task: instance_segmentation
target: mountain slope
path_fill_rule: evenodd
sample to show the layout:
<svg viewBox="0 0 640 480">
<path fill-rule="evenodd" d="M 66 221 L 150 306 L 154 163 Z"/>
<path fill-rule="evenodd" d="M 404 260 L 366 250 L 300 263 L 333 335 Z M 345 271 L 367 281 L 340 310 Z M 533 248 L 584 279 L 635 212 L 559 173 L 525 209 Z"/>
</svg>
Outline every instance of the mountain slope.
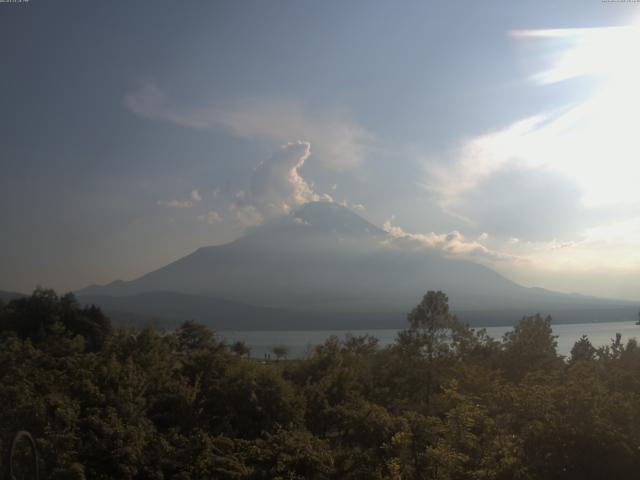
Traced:
<svg viewBox="0 0 640 480">
<path fill-rule="evenodd" d="M 438 251 L 390 247 L 392 239 L 385 232 L 344 207 L 328 203 L 310 203 L 290 215 L 249 231 L 245 236 L 229 244 L 202 248 L 168 265 L 129 282 L 117 282 L 101 287 L 90 287 L 78 293 L 83 297 L 99 295 L 112 297 L 138 295 L 153 292 L 170 292 L 207 297 L 215 297 L 256 306 L 305 312 L 323 312 L 327 319 L 342 315 L 359 315 L 374 312 L 395 317 L 411 308 L 427 290 L 443 290 L 449 295 L 452 306 L 457 312 L 485 312 L 508 311 L 513 313 L 554 312 L 595 308 L 631 307 L 625 303 L 561 294 L 545 290 L 519 286 L 486 267 L 472 262 L 448 258 Z"/>
<path fill-rule="evenodd" d="M 82 303 L 98 305 L 117 324 L 129 324 L 153 322 L 165 327 L 174 327 L 186 320 L 196 320 L 217 330 L 262 330 L 339 329 L 347 327 L 353 329 L 382 328 L 392 328 L 401 327 L 406 319 L 404 313 L 398 312 L 393 314 L 346 312 L 327 317 L 325 313 L 262 307 L 229 301 L 213 297 L 169 292 L 150 292 L 141 294 L 121 296 L 83 295 L 79 297 Z"/>
<path fill-rule="evenodd" d="M 4 302 L 8 302 L 15 299 L 24 297 L 25 295 L 20 293 L 0 290 L 0 300 Z"/>
</svg>

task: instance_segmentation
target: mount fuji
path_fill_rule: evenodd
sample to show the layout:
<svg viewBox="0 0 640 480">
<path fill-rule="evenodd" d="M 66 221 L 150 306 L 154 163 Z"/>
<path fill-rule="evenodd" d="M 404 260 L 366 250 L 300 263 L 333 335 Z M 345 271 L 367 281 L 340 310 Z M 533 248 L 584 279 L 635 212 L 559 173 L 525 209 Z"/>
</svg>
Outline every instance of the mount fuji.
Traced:
<svg viewBox="0 0 640 480">
<path fill-rule="evenodd" d="M 515 323 L 521 316 L 538 312 L 551 315 L 559 322 L 632 320 L 636 314 L 635 306 L 628 302 L 565 294 L 518 285 L 485 266 L 466 260 L 452 258 L 439 250 L 408 248 L 389 234 L 350 210 L 334 203 L 316 202 L 306 204 L 290 214 L 250 230 L 242 237 L 225 245 L 203 247 L 176 261 L 131 281 L 116 281 L 104 286 L 90 286 L 76 293 L 82 302 L 98 304 L 113 316 L 132 319 L 154 319 L 171 322 L 193 318 L 219 329 L 291 329 L 404 327 L 405 313 L 413 307 L 427 290 L 442 290 L 448 295 L 453 309 L 463 320 L 473 324 L 493 325 Z"/>
</svg>

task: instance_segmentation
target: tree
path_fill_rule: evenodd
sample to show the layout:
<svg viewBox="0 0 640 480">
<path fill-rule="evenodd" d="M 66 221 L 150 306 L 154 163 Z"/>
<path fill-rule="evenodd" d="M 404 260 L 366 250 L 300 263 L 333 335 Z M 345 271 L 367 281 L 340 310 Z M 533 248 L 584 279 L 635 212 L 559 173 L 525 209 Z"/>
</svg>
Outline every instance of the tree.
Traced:
<svg viewBox="0 0 640 480">
<path fill-rule="evenodd" d="M 186 351 L 193 350 L 212 348 L 216 345 L 215 335 L 205 326 L 194 321 L 190 320 L 184 322 L 177 331 L 176 334 L 181 349 Z"/>
<path fill-rule="evenodd" d="M 448 299 L 447 295 L 440 291 L 428 291 L 423 297 L 420 303 L 409 313 L 408 318 L 411 329 L 431 334 L 450 328 L 452 323 L 453 317 L 449 310 Z"/>
<path fill-rule="evenodd" d="M 503 339 L 504 345 L 502 364 L 508 378 L 516 381 L 529 372 L 546 369 L 560 365 L 561 361 L 556 352 L 557 342 L 551 327 L 551 316 L 544 318 L 539 314 L 533 316 L 523 317 L 513 330 L 505 334 Z"/>
<path fill-rule="evenodd" d="M 230 349 L 231 351 L 239 356 L 249 356 L 250 352 L 250 348 L 248 347 L 244 341 L 238 340 L 231 345 Z"/>
<path fill-rule="evenodd" d="M 571 362 L 574 363 L 580 361 L 591 361 L 595 358 L 597 351 L 593 346 L 586 335 L 582 335 L 580 339 L 576 341 L 571 351 Z"/>
<path fill-rule="evenodd" d="M 289 347 L 282 345 L 277 345 L 272 348 L 272 353 L 276 356 L 277 360 L 279 360 L 288 356 L 289 352 Z"/>
<path fill-rule="evenodd" d="M 427 403 L 429 403 L 436 384 L 434 376 L 437 368 L 436 364 L 450 353 L 450 341 L 454 332 L 460 328 L 460 324 L 457 319 L 449 310 L 448 298 L 442 291 L 428 291 L 423 297 L 420 303 L 408 314 L 409 328 L 399 334 L 399 343 L 405 352 L 413 356 L 417 355 L 425 359 L 426 364 L 422 370 L 425 376 L 426 396 Z"/>
<path fill-rule="evenodd" d="M 333 472 L 334 468 L 332 455 L 328 444 L 305 431 L 298 431 L 278 430 L 274 433 L 265 432 L 248 451 L 249 463 L 255 468 L 255 472 L 251 479 L 281 479 L 296 480 L 315 479 L 319 480 L 333 478 Z"/>
<path fill-rule="evenodd" d="M 81 335 L 86 339 L 89 350 L 96 351 L 100 349 L 111 332 L 111 324 L 109 318 L 104 315 L 100 308 L 94 305 L 86 306 L 81 308 L 74 295 L 69 293 L 60 297 L 60 305 L 61 309 L 60 316 L 61 323 L 72 333 Z"/>
<path fill-rule="evenodd" d="M 82 307 L 71 292 L 59 297 L 52 289 L 45 289 L 38 287 L 31 296 L 12 300 L 2 310 L 0 317 L 0 331 L 9 330 L 16 332 L 23 339 L 28 338 L 37 343 L 42 342 L 47 336 L 66 335 L 70 337 L 80 335 L 86 340 L 86 344 L 89 350 L 97 352 L 111 333 L 111 321 L 94 305 Z"/>
</svg>

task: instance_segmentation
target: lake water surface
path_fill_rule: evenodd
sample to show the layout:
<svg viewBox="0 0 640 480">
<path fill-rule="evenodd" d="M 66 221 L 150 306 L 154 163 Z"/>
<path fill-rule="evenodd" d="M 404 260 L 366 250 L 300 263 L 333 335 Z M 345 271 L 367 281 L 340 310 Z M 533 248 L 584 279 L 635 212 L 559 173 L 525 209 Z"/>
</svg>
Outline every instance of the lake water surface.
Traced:
<svg viewBox="0 0 640 480">
<path fill-rule="evenodd" d="M 348 333 L 357 336 L 368 334 L 378 338 L 380 346 L 385 346 L 394 342 L 399 329 L 374 329 L 370 330 L 333 330 L 311 331 L 222 331 L 217 334 L 229 342 L 243 340 L 251 349 L 251 356 L 257 358 L 264 358 L 265 354 L 269 354 L 274 345 L 286 345 L 289 349 L 289 358 L 297 358 L 305 356 L 315 346 L 323 343 L 328 338 L 333 335 L 343 338 Z M 596 347 L 603 346 L 610 343 L 611 339 L 615 337 L 616 333 L 621 333 L 623 342 L 634 337 L 640 337 L 640 327 L 633 322 L 606 322 L 602 323 L 560 324 L 552 326 L 554 334 L 558 336 L 558 353 L 562 355 L 568 355 L 575 342 L 583 335 L 587 335 L 592 344 Z M 500 338 L 513 327 L 502 326 L 498 327 L 485 327 L 488 334 L 496 339 Z"/>
</svg>

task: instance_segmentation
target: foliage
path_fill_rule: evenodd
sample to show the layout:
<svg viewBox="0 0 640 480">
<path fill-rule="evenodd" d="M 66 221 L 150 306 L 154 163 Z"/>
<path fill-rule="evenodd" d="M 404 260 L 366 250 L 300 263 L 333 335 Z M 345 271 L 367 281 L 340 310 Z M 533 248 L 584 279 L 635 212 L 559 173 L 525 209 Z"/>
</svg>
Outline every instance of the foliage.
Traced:
<svg viewBox="0 0 640 480">
<path fill-rule="evenodd" d="M 36 343 L 40 342 L 55 331 L 71 336 L 79 335 L 83 337 L 91 350 L 97 350 L 102 346 L 111 329 L 110 320 L 95 306 L 89 306 L 81 307 L 71 292 L 59 298 L 53 290 L 38 288 L 28 297 L 13 300 L 5 306 L 1 305 L 2 311 L 0 315 L 0 331 L 13 331 L 23 339 L 27 338 Z"/>
<path fill-rule="evenodd" d="M 283 345 L 277 345 L 272 348 L 272 352 L 275 356 L 277 360 L 279 360 L 287 357 L 289 353 L 289 349 L 287 346 Z"/>
<path fill-rule="evenodd" d="M 409 325 L 390 347 L 381 348 L 374 337 L 332 337 L 305 359 L 274 363 L 248 358 L 248 347 L 240 342 L 229 347 L 204 326 L 188 321 L 173 333 L 150 328 L 113 330 L 99 308 L 80 306 L 71 295 L 58 296 L 51 290 L 37 289 L 32 296 L 0 305 L 0 450 L 5 453 L 14 432 L 25 428 L 35 436 L 46 467 L 45 479 L 364 479 L 497 480 L 633 478 L 640 466 L 640 347 L 633 339 L 625 343 L 617 335 L 607 347 L 595 349 L 585 336 L 576 342 L 568 361 L 557 355 L 550 319 L 538 315 L 525 318 L 499 342 L 460 323 L 449 311 L 446 295 L 429 291 L 409 316 Z M 273 354 L 282 359 L 288 354 L 285 346 Z"/>
<path fill-rule="evenodd" d="M 231 345 L 230 350 L 234 353 L 240 356 L 242 356 L 246 355 L 246 356 L 250 355 L 250 347 L 246 345 L 245 341 L 238 340 Z"/>
</svg>

